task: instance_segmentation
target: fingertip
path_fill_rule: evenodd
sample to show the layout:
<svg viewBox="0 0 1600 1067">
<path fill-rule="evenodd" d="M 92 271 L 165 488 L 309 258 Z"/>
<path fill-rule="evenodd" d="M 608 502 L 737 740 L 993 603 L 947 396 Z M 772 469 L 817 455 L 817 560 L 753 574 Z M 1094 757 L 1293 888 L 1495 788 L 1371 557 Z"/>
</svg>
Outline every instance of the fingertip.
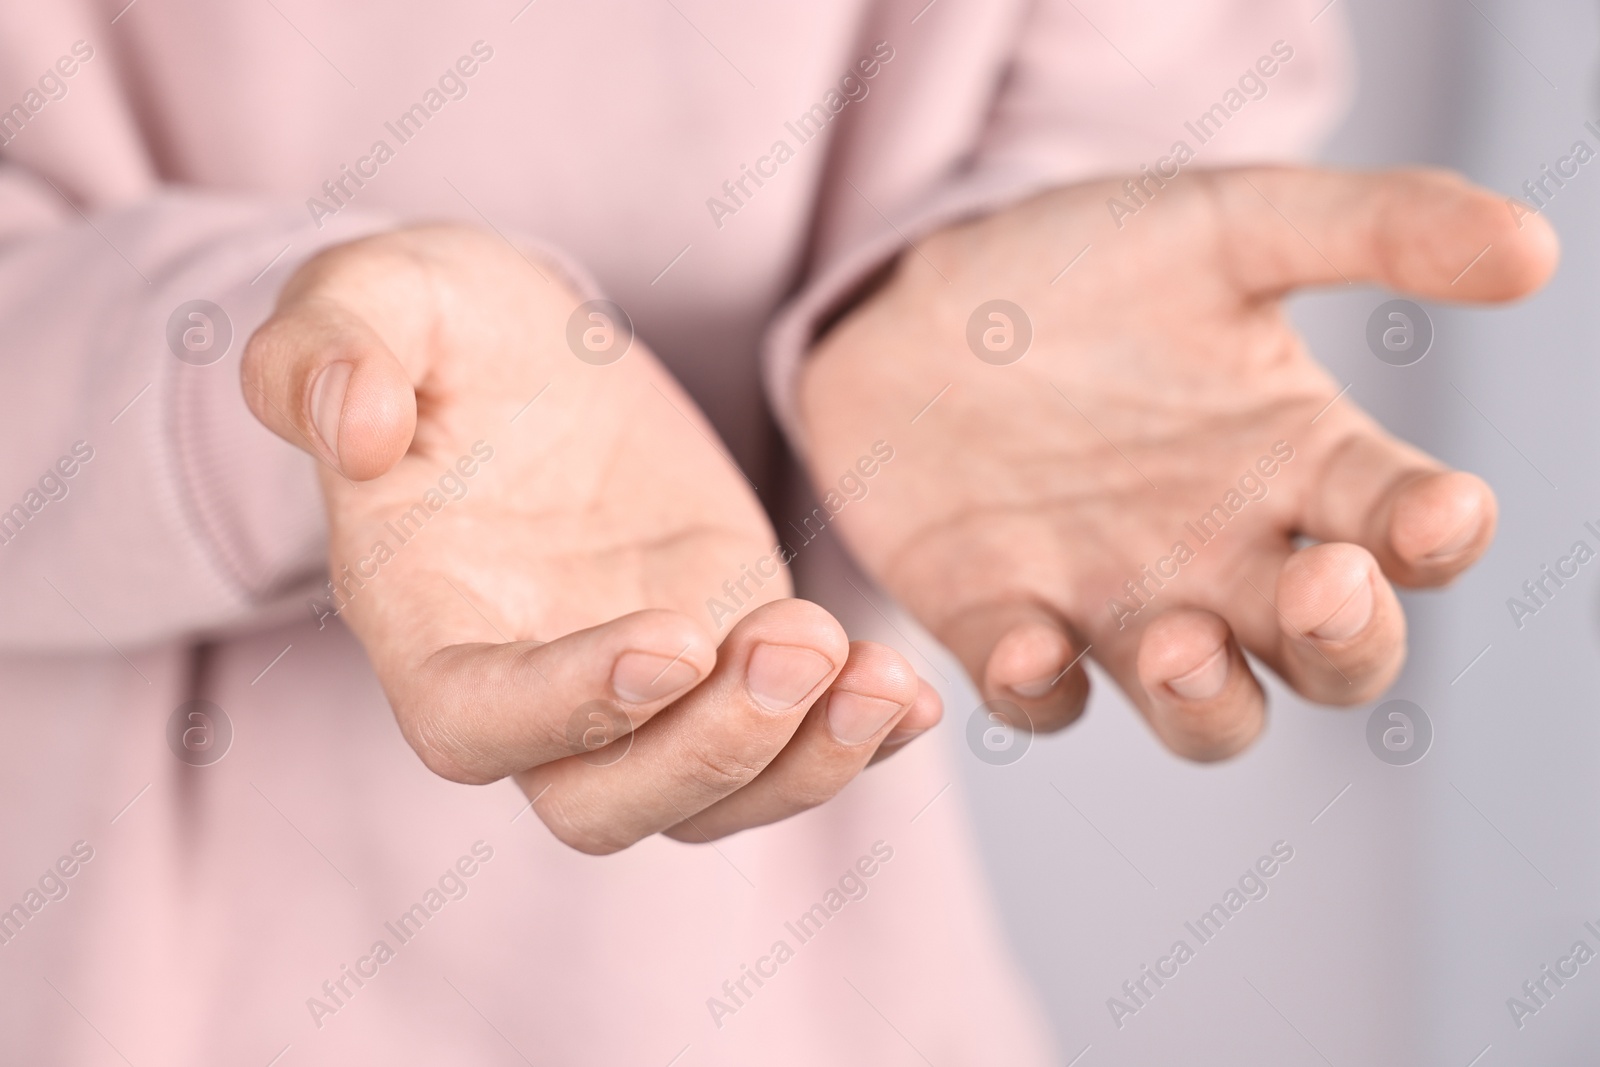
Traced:
<svg viewBox="0 0 1600 1067">
<path fill-rule="evenodd" d="M 723 647 L 735 669 L 742 669 L 748 696 L 756 706 L 774 714 L 803 712 L 827 684 L 831 684 L 848 662 L 850 646 L 842 627 L 826 610 L 811 602 L 792 598 L 764 603 L 735 625 Z"/>
<path fill-rule="evenodd" d="M 1213 613 L 1189 609 L 1176 609 L 1157 616 L 1148 626 L 1139 644 L 1137 666 L 1140 680 L 1154 696 L 1169 688 L 1173 694 L 1185 699 L 1206 699 L 1221 690 L 1214 677 L 1194 677 L 1195 672 L 1213 661 L 1218 652 L 1225 652 L 1230 633 L 1226 621 Z M 1188 683 L 1181 692 L 1170 684 L 1174 679 L 1184 679 Z M 1202 681 L 1210 683 L 1209 691 Z"/>
<path fill-rule="evenodd" d="M 1083 656 L 1070 637 L 1053 621 L 1041 618 L 1027 620 L 1005 632 L 996 643 L 986 666 L 983 690 L 987 698 L 1013 700 L 1025 709 L 1036 729 L 1042 732 L 1059 730 L 1073 723 L 1082 715 L 1087 703 L 1089 684 L 1088 674 L 1079 664 Z"/>
<path fill-rule="evenodd" d="M 828 727 L 834 739 L 844 746 L 856 746 L 877 737 L 899 720 L 917 697 L 919 680 L 914 670 L 902 655 L 888 646 L 868 641 L 851 642 L 847 664 L 834 680 L 824 700 Z"/>
<path fill-rule="evenodd" d="M 691 660 L 708 672 L 715 664 L 717 641 L 701 621 L 685 612 L 663 608 L 644 608 L 621 617 L 660 634 L 684 648 L 683 656 Z"/>
<path fill-rule="evenodd" d="M 1083 652 L 1060 616 L 1050 607 L 1029 597 L 1008 597 L 958 611 L 936 630 L 942 642 L 955 653 L 986 700 L 1005 700 L 1021 705 L 1040 730 L 1056 730 L 1069 724 L 1082 714 L 1090 687 L 1087 672 L 1077 663 Z"/>
<path fill-rule="evenodd" d="M 1515 236 L 1508 235 L 1517 254 L 1508 267 L 1509 298 L 1514 299 L 1536 291 L 1546 284 L 1558 268 L 1561 256 L 1560 241 L 1556 230 L 1542 214 L 1536 214 L 1524 204 L 1508 200 L 1508 206 L 1515 204 L 1511 211 L 1516 224 Z"/>
<path fill-rule="evenodd" d="M 1289 556 L 1281 569 L 1276 587 L 1276 605 L 1280 615 L 1280 629 L 1289 637 L 1308 636 L 1324 642 L 1336 643 L 1349 640 L 1361 633 L 1372 620 L 1376 602 L 1373 585 L 1378 569 L 1373 556 L 1361 546 L 1345 543 L 1331 543 L 1311 546 Z"/>
<path fill-rule="evenodd" d="M 918 697 L 920 680 L 908 660 L 892 647 L 872 641 L 854 641 L 849 644 L 847 663 L 832 683 L 833 689 L 849 689 L 908 707 Z"/>
<path fill-rule="evenodd" d="M 1060 628 L 1043 621 L 1030 620 L 1009 629 L 996 642 L 986 663 L 983 680 L 988 689 L 1002 691 L 1030 700 L 1043 698 L 1057 685 L 1062 672 L 1074 657 L 1073 645 Z"/>
<path fill-rule="evenodd" d="M 1444 203 L 1453 204 L 1457 215 L 1456 229 L 1477 248 L 1459 247 L 1458 252 L 1474 259 L 1463 261 L 1449 280 L 1450 292 L 1443 295 L 1458 299 L 1506 301 L 1523 297 L 1542 287 L 1554 273 L 1559 260 L 1559 239 L 1548 221 L 1525 204 L 1450 174 L 1451 190 Z"/>
<path fill-rule="evenodd" d="M 1437 584 L 1450 579 L 1481 557 L 1492 541 L 1497 523 L 1497 502 L 1492 490 L 1482 479 L 1466 472 L 1450 471 L 1421 476 L 1404 486 L 1396 495 L 1390 514 L 1388 537 L 1397 558 L 1412 569 L 1412 573 L 1400 576 L 1410 584 Z"/>
<path fill-rule="evenodd" d="M 918 677 L 918 693 L 911 708 L 901 723 L 900 727 L 914 732 L 911 736 L 923 732 L 936 726 L 942 721 L 944 709 L 942 697 L 935 686 Z"/>
<path fill-rule="evenodd" d="M 646 609 L 624 616 L 614 624 L 618 632 L 617 644 L 623 647 L 612 666 L 611 687 L 617 699 L 628 704 L 641 706 L 655 704 L 682 694 L 708 677 L 716 663 L 716 646 L 696 622 L 682 613 L 665 609 Z"/>
<path fill-rule="evenodd" d="M 1144 689 L 1150 722 L 1164 743 L 1178 755 L 1200 762 L 1221 760 L 1241 752 L 1260 734 L 1264 720 L 1264 697 L 1225 621 L 1215 614 L 1197 609 L 1175 609 L 1153 619 L 1142 636 L 1137 659 L 1137 674 Z"/>
<path fill-rule="evenodd" d="M 341 471 L 352 480 L 361 481 L 378 477 L 392 468 L 408 451 L 415 433 L 417 414 L 415 391 L 400 365 L 391 358 L 356 362 L 338 361 L 323 368 L 313 383 L 308 407 L 322 443 L 333 454 Z"/>
<path fill-rule="evenodd" d="M 385 473 L 406 453 L 414 437 L 417 414 L 415 390 L 407 373 L 382 341 L 364 321 L 338 306 L 322 300 L 279 311 L 253 333 L 241 359 L 241 385 L 249 408 L 263 424 L 287 441 L 319 458 L 348 478 L 365 481 Z"/>
<path fill-rule="evenodd" d="M 1559 259 L 1559 240 L 1548 222 L 1521 202 L 1477 185 L 1449 170 L 1412 168 L 1377 176 L 1392 192 L 1374 233 L 1390 270 L 1387 280 L 1396 288 L 1448 300 L 1496 302 L 1513 300 L 1539 289 L 1552 276 Z"/>
<path fill-rule="evenodd" d="M 1308 547 L 1290 556 L 1281 569 L 1276 591 L 1281 637 L 1275 666 L 1301 695 L 1324 704 L 1346 705 L 1363 702 L 1389 686 L 1405 662 L 1406 620 L 1394 591 L 1367 550 L 1354 544 L 1330 543 Z"/>
<path fill-rule="evenodd" d="M 842 626 L 833 615 L 816 603 L 798 598 L 783 598 L 759 605 L 735 624 L 724 644 L 737 638 L 741 642 L 772 642 L 801 645 L 815 650 L 829 660 L 835 668 L 842 668 L 849 658 L 850 642 Z"/>
<path fill-rule="evenodd" d="M 910 707 L 880 743 L 871 762 L 877 762 L 895 753 L 901 748 L 938 725 L 942 721 L 944 708 L 942 698 L 935 687 L 918 677 L 918 692 Z"/>
</svg>

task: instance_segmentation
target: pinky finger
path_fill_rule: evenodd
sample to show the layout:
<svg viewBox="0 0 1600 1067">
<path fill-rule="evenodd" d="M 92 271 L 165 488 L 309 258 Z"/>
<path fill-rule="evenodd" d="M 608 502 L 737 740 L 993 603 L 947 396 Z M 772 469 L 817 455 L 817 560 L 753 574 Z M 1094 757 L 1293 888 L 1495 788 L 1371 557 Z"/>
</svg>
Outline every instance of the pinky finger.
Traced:
<svg viewBox="0 0 1600 1067">
<path fill-rule="evenodd" d="M 894 755 L 906 745 L 939 723 L 943 716 L 943 702 L 936 689 L 926 681 L 919 678 L 919 692 L 911 707 L 881 743 L 869 762 L 869 766 Z"/>
</svg>

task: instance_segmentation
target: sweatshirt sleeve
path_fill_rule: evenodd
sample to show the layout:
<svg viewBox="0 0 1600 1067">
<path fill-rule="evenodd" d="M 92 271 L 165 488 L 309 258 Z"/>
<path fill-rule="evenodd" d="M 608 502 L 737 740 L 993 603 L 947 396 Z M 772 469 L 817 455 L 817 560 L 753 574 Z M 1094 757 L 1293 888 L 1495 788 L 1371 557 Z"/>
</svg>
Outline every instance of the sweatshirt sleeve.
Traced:
<svg viewBox="0 0 1600 1067">
<path fill-rule="evenodd" d="M 170 186 L 114 210 L 81 215 L 50 183 L 9 165 L 0 167 L 0 424 L 0 650 L 136 647 L 189 633 L 226 631 L 310 611 L 309 595 L 326 576 L 326 521 L 314 459 L 266 429 L 248 409 L 240 385 L 239 360 L 248 337 L 270 314 L 283 280 L 319 250 L 394 226 L 388 216 L 344 211 L 314 227 L 302 204 L 268 202 Z M 518 234 L 513 243 L 584 299 L 602 291 L 581 264 L 561 250 Z"/>
<path fill-rule="evenodd" d="M 805 441 L 796 413 L 796 376 L 813 341 L 887 264 L 937 229 L 992 212 L 1049 188 L 1099 177 L 1137 175 L 1185 143 L 1193 154 L 1185 169 L 1292 160 L 1312 150 L 1342 113 L 1350 88 L 1347 33 L 1339 10 L 1325 0 L 1039 0 L 1014 8 L 891 0 L 866 31 L 894 53 L 867 99 L 834 130 L 829 187 L 823 191 L 805 284 L 774 320 L 763 343 L 763 372 L 769 398 L 791 444 L 804 457 Z"/>
<path fill-rule="evenodd" d="M 296 265 L 325 246 L 380 228 L 386 220 L 344 214 L 317 230 L 300 205 L 266 203 L 165 186 L 105 211 L 84 210 L 47 176 L 13 164 L 0 166 L 0 512 L 0 649 L 128 648 L 249 620 L 323 569 L 325 527 L 313 459 L 266 431 L 247 410 L 239 385 L 239 359 L 245 341 L 272 309 L 278 287 Z"/>
</svg>

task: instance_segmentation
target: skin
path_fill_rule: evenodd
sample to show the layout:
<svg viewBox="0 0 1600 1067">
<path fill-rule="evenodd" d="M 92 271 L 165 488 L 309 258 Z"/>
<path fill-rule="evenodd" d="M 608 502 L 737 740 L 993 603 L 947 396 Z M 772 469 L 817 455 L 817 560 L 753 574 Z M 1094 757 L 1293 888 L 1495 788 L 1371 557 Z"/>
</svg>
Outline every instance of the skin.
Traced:
<svg viewBox="0 0 1600 1067">
<path fill-rule="evenodd" d="M 1555 268 L 1556 242 L 1546 223 L 1448 175 L 1415 172 L 1370 176 L 1262 169 L 1184 176 L 1117 229 L 1104 207 L 1116 184 L 1072 186 L 928 238 L 819 342 L 798 383 L 811 470 L 823 480 L 855 463 L 862 442 L 885 439 L 897 449 L 868 497 L 836 519 L 864 566 L 961 657 L 987 697 L 1015 701 L 1038 730 L 1064 726 L 1081 712 L 1088 687 L 1079 652 L 1101 661 L 1174 752 L 1214 760 L 1242 750 L 1262 729 L 1263 695 L 1242 654 L 1247 649 L 1308 697 L 1333 704 L 1365 702 L 1392 681 L 1404 658 L 1405 622 L 1391 585 L 1438 586 L 1478 559 L 1494 534 L 1495 502 L 1487 486 L 1385 435 L 1312 360 L 1282 315 L 1281 298 L 1299 286 L 1368 280 L 1437 300 L 1502 301 L 1534 291 Z M 370 557 L 376 541 L 480 440 L 494 451 L 424 529 L 370 576 L 341 613 L 366 649 L 407 739 L 431 770 L 462 783 L 514 777 L 559 839 L 588 853 L 613 852 L 655 832 L 702 841 L 789 816 L 832 797 L 862 769 L 939 721 L 939 698 L 891 648 L 847 641 L 835 619 L 789 594 L 783 573 L 718 628 L 703 604 L 776 542 L 765 515 L 697 410 L 638 339 L 620 361 L 599 368 L 577 359 L 565 340 L 577 294 L 495 237 L 462 227 L 424 227 L 339 245 L 301 267 L 244 353 L 244 395 L 266 426 L 321 460 L 333 575 Z M 1252 501 L 1143 610 L 1119 622 L 1105 606 L 1281 441 L 1294 450 Z M 1031 349 L 1007 367 L 979 361 L 965 344 L 972 309 L 999 294 L 1023 307 L 1034 325 Z M 591 752 L 580 742 L 596 701 L 610 701 L 632 730 Z M 1085 244 L 1086 258 L 1051 282 Z"/>
<path fill-rule="evenodd" d="M 1520 298 L 1541 286 L 1557 264 L 1557 241 L 1546 222 L 1446 173 L 1416 171 L 1361 175 L 1281 167 L 1189 174 L 1169 184 L 1118 228 L 1105 205 L 1122 183 L 1091 183 L 1053 191 L 1009 210 L 935 234 L 901 257 L 889 279 L 825 335 L 803 371 L 799 397 L 813 472 L 822 475 L 848 467 L 863 441 L 886 438 L 897 450 L 867 500 L 842 512 L 838 526 L 865 568 L 962 659 L 986 697 L 1018 704 L 1036 729 L 1059 729 L 1081 714 L 1089 687 L 1080 652 L 1100 661 L 1172 751 L 1200 761 L 1240 752 L 1263 730 L 1264 695 L 1243 654 L 1247 650 L 1307 698 L 1332 705 L 1369 702 L 1395 679 L 1405 656 L 1405 619 L 1392 587 L 1444 585 L 1481 556 L 1495 531 L 1496 505 L 1488 486 L 1393 438 L 1354 405 L 1313 359 L 1283 313 L 1282 299 L 1299 287 L 1370 281 L 1425 298 L 1480 303 Z M 999 296 L 1020 305 L 1033 324 L 1031 348 L 1004 367 L 979 360 L 966 342 L 967 321 L 979 304 Z M 1207 545 L 1186 530 L 1281 441 L 1294 452 L 1265 483 L 1268 495 L 1245 505 Z M 1185 539 L 1196 555 L 1133 616 L 1115 617 L 1107 600 L 1134 607 L 1123 586 Z"/>
<path fill-rule="evenodd" d="M 898 653 L 881 645 L 849 642 L 838 623 L 817 605 L 790 598 L 787 574 L 767 582 L 733 619 L 714 625 L 705 601 L 777 542 L 762 509 L 697 409 L 638 338 L 620 360 L 601 367 L 581 361 L 567 345 L 567 323 L 581 301 L 552 268 L 532 263 L 497 237 L 460 226 L 402 230 L 332 248 L 299 268 L 243 354 L 243 392 L 267 427 L 319 459 L 330 530 L 330 573 L 366 576 L 340 615 L 362 642 L 408 741 L 430 769 L 457 782 L 486 783 L 511 775 L 558 838 L 585 853 L 609 853 L 659 831 L 694 841 L 781 819 L 828 799 L 853 778 L 890 737 L 898 744 L 939 720 L 939 700 Z M 446 502 L 402 545 L 390 529 L 464 458 Z M 372 562 L 380 538 L 394 550 L 390 560 Z M 591 719 L 595 701 L 609 701 L 616 712 Z"/>
</svg>

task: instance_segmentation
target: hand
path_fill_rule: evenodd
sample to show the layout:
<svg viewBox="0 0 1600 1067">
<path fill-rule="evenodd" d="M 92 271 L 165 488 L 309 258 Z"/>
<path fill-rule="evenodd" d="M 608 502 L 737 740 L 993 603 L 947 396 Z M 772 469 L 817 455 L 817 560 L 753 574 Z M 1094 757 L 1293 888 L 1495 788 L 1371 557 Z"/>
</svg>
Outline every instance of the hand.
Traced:
<svg viewBox="0 0 1600 1067">
<path fill-rule="evenodd" d="M 1504 199 L 1438 172 L 1348 175 L 1304 169 L 1264 168 L 1188 175 L 1169 184 L 1118 229 L 1106 204 L 1124 190 L 1111 181 L 1060 189 L 983 220 L 945 230 L 902 257 L 890 279 L 821 340 L 800 382 L 802 418 L 818 475 L 842 468 L 860 440 L 891 439 L 898 452 L 867 500 L 840 513 L 840 529 L 866 567 L 962 659 L 986 698 L 1014 701 L 1040 730 L 1064 726 L 1082 711 L 1089 683 L 1081 665 L 1065 670 L 1088 646 L 1173 751 L 1199 760 L 1240 751 L 1263 728 L 1264 696 L 1242 653 L 1247 649 L 1308 698 L 1337 705 L 1369 701 L 1396 677 L 1405 655 L 1405 619 L 1390 583 L 1427 587 L 1446 583 L 1480 556 L 1492 539 L 1497 507 L 1488 487 L 1387 435 L 1312 359 L 1285 317 L 1281 300 L 1296 287 L 1368 280 L 1429 298 L 1480 302 L 1513 299 L 1537 289 L 1555 268 L 1557 241 L 1542 219 L 1525 213 L 1520 230 Z M 1010 366 L 977 359 L 965 336 L 975 308 L 995 297 L 1015 302 L 1032 321 L 1032 346 Z M 1086 245 L 1082 260 L 1052 282 Z"/>
<path fill-rule="evenodd" d="M 513 775 L 559 839 L 588 853 L 612 852 L 659 830 L 687 839 L 711 837 L 784 817 L 832 796 L 862 768 L 892 729 L 931 725 L 939 704 L 902 657 L 884 646 L 849 643 L 836 621 L 815 605 L 793 599 L 783 571 L 754 587 L 736 619 L 716 627 L 704 605 L 777 543 L 759 504 L 693 404 L 637 338 L 620 361 L 597 367 L 567 348 L 567 324 L 580 301 L 565 285 L 498 239 L 461 227 L 430 227 L 396 232 L 336 247 L 308 262 L 287 282 L 273 316 L 251 339 L 242 362 L 245 397 L 266 426 L 321 459 L 336 606 L 365 647 L 407 739 L 431 770 L 456 781 L 480 784 Z"/>
</svg>

